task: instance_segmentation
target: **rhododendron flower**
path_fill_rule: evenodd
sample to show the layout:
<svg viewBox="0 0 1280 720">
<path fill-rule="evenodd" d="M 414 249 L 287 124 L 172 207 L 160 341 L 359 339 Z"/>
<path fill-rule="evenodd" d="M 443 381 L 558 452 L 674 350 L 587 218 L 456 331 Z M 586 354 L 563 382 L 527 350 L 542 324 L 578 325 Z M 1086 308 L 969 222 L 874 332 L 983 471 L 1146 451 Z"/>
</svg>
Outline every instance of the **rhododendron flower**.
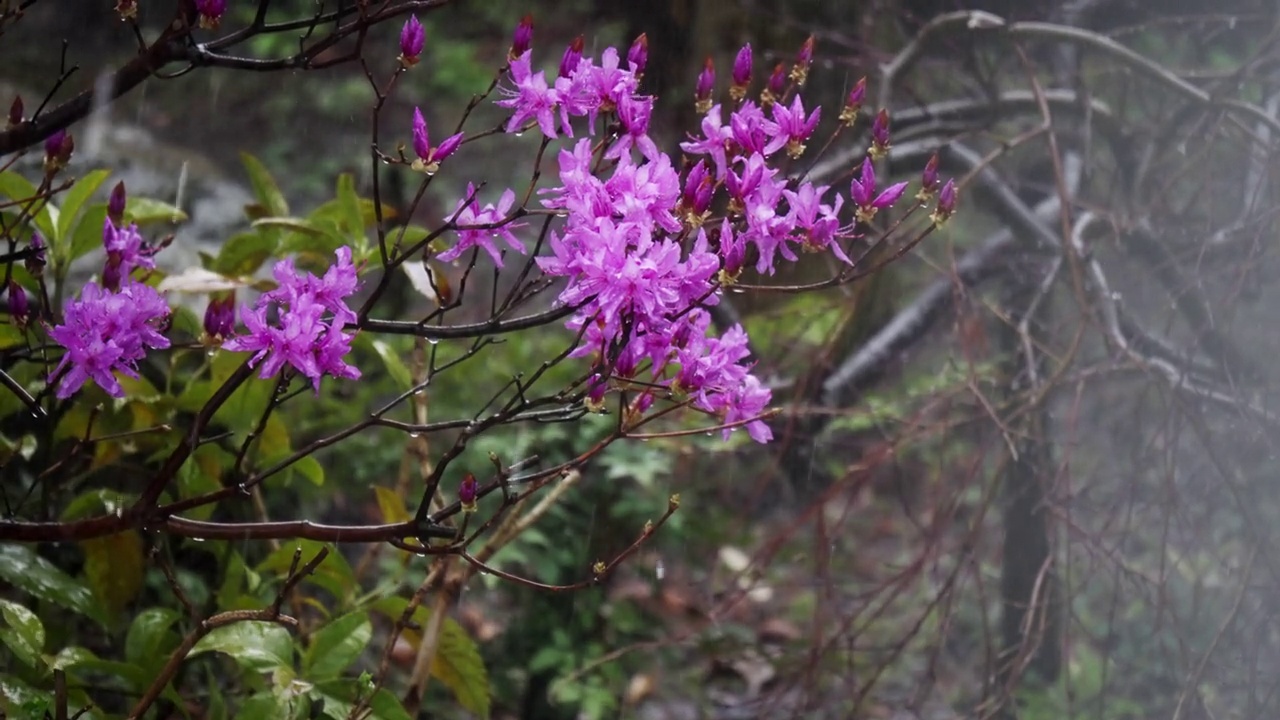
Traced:
<svg viewBox="0 0 1280 720">
<path fill-rule="evenodd" d="M 64 309 L 64 323 L 49 330 L 49 337 L 67 350 L 50 378 L 60 378 L 56 392 L 58 399 L 66 399 L 91 378 L 112 397 L 123 397 L 123 390 L 113 373 L 118 372 L 137 378 L 136 363 L 145 358 L 146 350 L 167 348 L 170 344 L 160 331 L 170 314 L 170 308 L 156 290 L 141 283 L 127 282 L 116 292 L 105 289 L 91 281 L 85 285 L 78 298 L 68 302 Z"/>
<path fill-rule="evenodd" d="M 109 218 L 104 222 L 103 241 L 107 255 L 107 259 L 103 275 L 103 283 L 105 287 L 112 290 L 117 289 L 136 267 L 152 269 L 156 266 L 153 257 L 156 250 L 146 245 L 136 225 L 132 224 L 126 228 L 117 228 Z"/>
<path fill-rule="evenodd" d="M 728 171 L 727 149 L 734 137 L 732 128 L 723 124 L 720 104 L 706 110 L 701 122 L 702 140 L 691 137 L 690 141 L 681 143 L 680 147 L 685 153 L 709 155 L 715 163 L 717 180 L 724 180 Z"/>
<path fill-rule="evenodd" d="M 855 177 L 851 182 L 851 187 L 850 191 L 851 199 L 857 206 L 857 217 L 860 222 L 870 222 L 878 210 L 892 206 L 902 195 L 908 183 L 902 182 L 890 186 L 876 195 L 876 177 L 872 158 L 866 157 L 862 166 L 860 177 Z"/>
<path fill-rule="evenodd" d="M 773 117 L 778 129 L 778 134 L 770 145 L 785 145 L 788 155 L 793 158 L 799 158 L 805 150 L 805 144 L 815 129 L 819 121 L 821 107 L 816 108 L 806 117 L 801 97 L 796 95 L 789 108 L 779 104 L 773 107 Z"/>
<path fill-rule="evenodd" d="M 413 164 L 414 169 L 430 173 L 437 172 L 440 163 L 454 153 L 461 143 L 464 136 L 462 132 L 450 136 L 435 147 L 431 146 L 427 123 L 419 108 L 415 107 L 413 121 L 412 139 L 414 150 L 419 157 Z"/>
<path fill-rule="evenodd" d="M 695 89 L 695 109 L 701 113 L 707 112 L 712 106 L 711 96 L 714 90 L 715 80 L 715 72 L 714 63 L 711 57 L 707 57 L 705 61 L 704 66 L 697 79 Z"/>
<path fill-rule="evenodd" d="M 526 14 L 518 24 L 513 34 L 513 40 L 508 55 L 508 61 L 513 61 L 523 55 L 530 50 L 533 30 L 533 23 L 531 15 Z"/>
<path fill-rule="evenodd" d="M 349 352 L 353 335 L 343 332 L 344 325 L 356 319 L 356 314 L 346 305 L 345 298 L 357 290 L 356 271 L 351 261 L 351 249 L 344 246 L 336 251 L 337 262 L 320 278 L 310 273 L 299 274 L 290 258 L 278 262 L 272 271 L 279 287 L 260 296 L 254 308 L 242 307 L 241 316 L 249 334 L 232 338 L 221 345 L 225 350 L 255 353 L 250 365 L 260 368 L 259 377 L 268 378 L 279 372 L 286 364 L 310 379 L 316 392 L 324 375 L 353 379 L 361 377 L 360 371 L 343 360 Z M 268 320 L 269 314 L 278 318 L 274 324 Z"/>
<path fill-rule="evenodd" d="M 210 29 L 217 29 L 226 10 L 227 0 L 195 0 L 195 4 L 199 14 L 198 23 L 201 28 Z"/>
<path fill-rule="evenodd" d="M 828 186 L 815 187 L 810 183 L 803 183 L 797 191 L 785 190 L 789 211 L 788 219 L 796 231 L 803 231 L 801 239 L 803 249 L 812 252 L 830 249 L 837 258 L 848 264 L 853 264 L 836 240 L 836 234 L 840 227 L 839 212 L 843 205 L 843 198 L 837 194 L 833 205 L 822 203 L 822 196 L 829 190 Z"/>
<path fill-rule="evenodd" d="M 747 88 L 751 81 L 753 60 L 751 44 L 747 43 L 740 49 L 735 58 L 731 71 L 730 97 L 735 100 L 740 100 L 745 96 Z"/>
<path fill-rule="evenodd" d="M 641 33 L 633 42 L 627 54 L 627 60 L 632 72 L 638 78 L 642 75 L 647 65 L 648 55 L 648 44 L 647 33 Z"/>
<path fill-rule="evenodd" d="M 503 267 L 501 252 L 493 241 L 499 237 L 513 250 L 525 255 L 527 250 L 511 231 L 524 224 L 507 223 L 493 228 L 477 228 L 469 226 L 498 225 L 507 219 L 515 198 L 514 192 L 508 188 L 501 196 L 497 205 L 489 204 L 481 209 L 475 197 L 475 187 L 469 183 L 464 197 L 455 209 L 454 220 L 459 238 L 458 242 L 452 247 L 437 256 L 443 262 L 451 262 L 473 247 L 481 247 L 487 252 L 497 267 Z"/>
<path fill-rule="evenodd" d="M 506 125 L 506 133 L 518 132 L 529 119 L 536 119 L 540 130 L 549 138 L 556 138 L 555 113 L 558 97 L 554 89 L 548 86 L 544 72 L 533 73 L 531 69 L 531 51 L 527 51 L 511 62 L 510 74 L 515 86 L 514 90 L 500 89 L 509 99 L 497 101 L 497 106 L 514 109 L 514 113 Z"/>
</svg>

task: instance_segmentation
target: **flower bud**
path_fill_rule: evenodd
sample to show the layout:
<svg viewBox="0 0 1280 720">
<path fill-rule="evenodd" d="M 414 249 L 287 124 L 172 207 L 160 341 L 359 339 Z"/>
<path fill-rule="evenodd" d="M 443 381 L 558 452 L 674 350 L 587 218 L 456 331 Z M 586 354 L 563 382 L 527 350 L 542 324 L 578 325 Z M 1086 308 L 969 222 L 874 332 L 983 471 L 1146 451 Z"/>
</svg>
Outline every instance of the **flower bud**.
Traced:
<svg viewBox="0 0 1280 720">
<path fill-rule="evenodd" d="M 24 106 L 20 95 L 15 95 L 14 99 L 10 107 L 7 119 L 7 128 L 12 129 L 23 123 Z"/>
<path fill-rule="evenodd" d="M 121 20 L 125 21 L 136 18 L 137 14 L 137 0 L 118 0 L 116 4 L 115 9 Z"/>
<path fill-rule="evenodd" d="M 419 108 L 415 108 L 412 133 L 414 150 L 419 159 L 413 162 L 413 168 L 431 174 L 439 170 L 439 164 L 453 153 L 461 143 L 464 137 L 462 133 L 458 133 L 447 138 L 437 147 L 431 147 L 427 123 Z"/>
<path fill-rule="evenodd" d="M 41 275 L 46 264 L 46 244 L 41 236 L 37 233 L 33 233 L 31 237 L 29 248 L 29 252 L 24 263 L 25 267 L 30 274 L 37 277 Z"/>
<path fill-rule="evenodd" d="M 215 30 L 219 27 L 220 21 L 226 10 L 227 0 L 195 0 L 196 8 L 199 14 L 198 21 L 199 27 L 204 29 Z"/>
<path fill-rule="evenodd" d="M 779 62 L 775 67 L 765 87 L 761 93 L 761 105 L 767 109 L 782 98 L 786 91 L 786 87 L 787 75 L 784 63 Z"/>
<path fill-rule="evenodd" d="M 838 118 L 842 122 L 847 126 L 854 126 L 866 94 L 866 78 L 862 77 L 851 90 L 847 98 L 846 103 Z"/>
<path fill-rule="evenodd" d="M 921 189 L 917 196 L 918 199 L 925 200 L 931 197 L 937 189 L 939 184 L 938 171 L 939 156 L 935 153 L 926 164 L 921 176 Z"/>
<path fill-rule="evenodd" d="M 576 70 L 582 59 L 582 53 L 585 43 L 583 35 L 579 35 L 566 49 L 563 55 L 559 68 L 559 77 L 568 77 Z"/>
<path fill-rule="evenodd" d="M 608 389 L 608 384 L 598 373 L 593 379 L 592 384 L 584 401 L 584 405 L 589 412 L 596 413 L 604 413 L 606 410 L 605 399 Z"/>
<path fill-rule="evenodd" d="M 10 280 L 8 288 L 8 307 L 11 319 L 15 326 L 21 329 L 25 328 L 31 317 L 30 303 L 26 292 L 15 280 Z"/>
<path fill-rule="evenodd" d="M 234 331 L 235 317 L 235 292 L 233 291 L 223 297 L 213 296 L 210 300 L 203 319 L 203 328 L 208 338 L 212 340 L 220 340 L 231 336 Z"/>
<path fill-rule="evenodd" d="M 641 33 L 633 42 L 627 54 L 627 60 L 634 75 L 638 78 L 642 76 L 647 65 L 648 55 L 648 42 L 646 33 Z"/>
<path fill-rule="evenodd" d="M 44 146 L 45 150 L 44 165 L 46 175 L 51 175 L 65 167 L 69 162 L 74 150 L 74 137 L 64 129 L 56 132 L 47 138 Z"/>
<path fill-rule="evenodd" d="M 425 43 L 425 30 L 415 15 L 411 15 L 402 28 L 400 36 L 400 53 L 399 60 L 402 66 L 407 69 L 417 64 Z"/>
<path fill-rule="evenodd" d="M 458 489 L 458 498 L 464 512 L 473 513 L 478 509 L 476 503 L 478 492 L 478 484 L 473 474 L 467 473 L 462 480 Z"/>
<path fill-rule="evenodd" d="M 513 61 L 521 56 L 530 49 L 533 31 L 533 23 L 531 14 L 526 14 L 518 24 L 514 32 L 512 44 L 508 54 L 508 61 Z"/>
<path fill-rule="evenodd" d="M 126 204 L 126 189 L 123 181 L 119 181 L 115 186 L 110 195 L 107 207 L 107 216 L 115 227 L 121 227 L 124 225 L 123 220 Z"/>
<path fill-rule="evenodd" d="M 802 45 L 797 55 L 796 60 L 792 67 L 789 75 L 790 79 L 802 87 L 807 82 L 807 74 L 812 63 L 815 41 L 815 35 L 810 35 Z"/>
<path fill-rule="evenodd" d="M 697 112 L 702 113 L 709 111 L 713 103 L 711 98 L 715 83 L 715 72 L 713 59 L 708 56 L 705 61 L 703 69 L 697 79 L 695 91 L 695 105 Z"/>
<path fill-rule="evenodd" d="M 888 109 L 881 109 L 873 122 L 871 131 L 872 139 L 872 146 L 869 151 L 872 158 L 877 160 L 886 155 L 890 147 L 890 123 Z"/>
<path fill-rule="evenodd" d="M 745 97 L 747 86 L 751 83 L 752 73 L 752 49 L 750 43 L 746 43 L 739 51 L 735 58 L 732 68 L 731 76 L 730 97 L 735 100 L 740 100 Z"/>
<path fill-rule="evenodd" d="M 940 226 L 946 222 L 955 211 L 957 202 L 957 192 L 953 178 L 944 185 L 939 193 L 938 202 L 935 210 L 931 216 L 931 220 L 934 226 Z"/>
</svg>

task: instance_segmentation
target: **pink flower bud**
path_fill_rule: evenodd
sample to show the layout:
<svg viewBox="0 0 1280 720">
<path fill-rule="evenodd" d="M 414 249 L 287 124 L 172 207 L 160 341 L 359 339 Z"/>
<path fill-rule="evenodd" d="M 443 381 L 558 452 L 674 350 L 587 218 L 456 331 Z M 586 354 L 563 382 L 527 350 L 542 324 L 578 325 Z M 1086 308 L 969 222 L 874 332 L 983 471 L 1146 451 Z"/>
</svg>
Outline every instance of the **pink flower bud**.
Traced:
<svg viewBox="0 0 1280 720">
<path fill-rule="evenodd" d="M 411 15 L 402 28 L 400 36 L 400 55 L 399 59 L 403 67 L 408 68 L 417 64 L 425 43 L 425 30 L 417 18 Z"/>
<path fill-rule="evenodd" d="M 733 63 L 731 76 L 732 82 L 730 89 L 730 97 L 736 100 L 740 100 L 745 96 L 747 86 L 751 83 L 752 73 L 752 51 L 750 43 L 746 43 L 738 52 Z"/>
<path fill-rule="evenodd" d="M 123 181 L 119 181 L 114 187 L 109 198 L 107 208 L 107 216 L 116 227 L 123 227 L 123 218 L 126 206 L 126 189 Z"/>
<path fill-rule="evenodd" d="M 533 32 L 533 22 L 531 14 L 526 14 L 517 25 L 513 35 L 513 41 L 508 56 L 508 61 L 513 61 L 521 56 L 530 49 Z"/>
<path fill-rule="evenodd" d="M 467 512 L 475 512 L 478 492 L 478 484 L 473 474 L 467 473 L 462 480 L 458 489 L 458 497 L 464 511 Z"/>
<path fill-rule="evenodd" d="M 19 125 L 23 122 L 24 106 L 20 95 L 15 95 L 14 99 L 10 107 L 7 120 L 7 127 L 11 129 Z"/>
<path fill-rule="evenodd" d="M 921 176 L 921 189 L 917 196 L 919 199 L 924 200 L 932 196 L 937 189 L 939 184 L 938 171 L 939 156 L 935 153 L 926 164 Z"/>
<path fill-rule="evenodd" d="M 196 8 L 199 14 L 198 22 L 200 27 L 206 29 L 214 30 L 219 27 L 220 21 L 226 10 L 227 0 L 195 0 Z"/>
<path fill-rule="evenodd" d="M 210 339 L 222 339 L 230 337 L 234 331 L 235 317 L 235 294 L 234 291 L 224 297 L 211 297 L 203 319 L 203 328 Z"/>
<path fill-rule="evenodd" d="M 25 328 L 31 318 L 30 303 L 26 292 L 16 281 L 11 280 L 8 287 L 8 294 L 9 298 L 8 307 L 13 323 L 19 328 Z"/>
<path fill-rule="evenodd" d="M 870 152 L 873 158 L 878 159 L 886 154 L 890 147 L 890 121 L 887 109 L 881 109 L 874 120 L 871 131 L 873 143 Z"/>
<path fill-rule="evenodd" d="M 866 94 L 866 78 L 864 77 L 857 82 L 848 95 L 845 106 L 840 114 L 838 119 L 847 126 L 852 126 L 856 121 Z"/>
<path fill-rule="evenodd" d="M 810 35 L 802 45 L 798 53 L 789 75 L 790 79 L 796 82 L 798 86 L 803 86 L 807 80 L 807 74 L 812 62 L 815 43 L 815 35 Z"/>
<path fill-rule="evenodd" d="M 412 139 L 414 150 L 419 159 L 414 162 L 414 169 L 432 173 L 437 171 L 440 163 L 454 152 L 463 140 L 463 134 L 459 133 L 449 137 L 437 147 L 431 147 L 427 124 L 419 108 L 415 108 L 413 122 Z"/>
<path fill-rule="evenodd" d="M 74 140 L 72 135 L 65 130 L 59 130 L 45 140 L 45 151 L 44 166 L 46 174 L 51 175 L 67 165 L 74 150 Z"/>
<path fill-rule="evenodd" d="M 761 94 L 761 104 L 766 107 L 772 106 L 776 102 L 781 100 L 786 91 L 787 74 L 784 63 L 779 62 L 775 67 L 764 89 Z"/>
<path fill-rule="evenodd" d="M 647 65 L 648 55 L 648 42 L 646 33 L 641 33 L 633 42 L 627 54 L 627 59 L 633 73 L 638 77 L 642 75 Z"/>
<path fill-rule="evenodd" d="M 709 55 L 705 61 L 703 69 L 697 79 L 695 91 L 696 108 L 698 112 L 704 113 L 711 109 L 712 103 L 711 97 L 715 83 L 715 73 L 714 62 Z"/>
<path fill-rule="evenodd" d="M 559 68 L 559 77 L 568 77 L 576 70 L 582 59 L 582 53 L 585 43 L 583 35 L 579 35 L 566 49 L 563 55 Z"/>
<path fill-rule="evenodd" d="M 931 216 L 931 220 L 935 226 L 940 226 L 955 212 L 957 201 L 957 191 L 953 179 L 949 179 L 939 193 L 937 207 Z"/>
<path fill-rule="evenodd" d="M 124 21 L 136 18 L 137 14 L 137 0 L 119 0 L 116 4 L 115 9 L 121 20 Z"/>
<path fill-rule="evenodd" d="M 40 276 L 46 264 L 46 244 L 39 233 L 33 233 L 30 242 L 28 250 L 29 252 L 24 264 L 26 269 L 34 276 Z"/>
</svg>

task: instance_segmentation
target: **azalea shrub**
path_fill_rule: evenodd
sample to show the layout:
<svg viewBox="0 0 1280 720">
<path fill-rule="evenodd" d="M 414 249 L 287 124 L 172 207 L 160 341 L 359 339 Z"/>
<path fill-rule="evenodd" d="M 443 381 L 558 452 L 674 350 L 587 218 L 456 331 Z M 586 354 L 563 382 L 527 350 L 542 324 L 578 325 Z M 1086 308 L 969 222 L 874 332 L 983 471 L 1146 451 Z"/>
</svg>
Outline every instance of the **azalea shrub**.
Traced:
<svg viewBox="0 0 1280 720">
<path fill-rule="evenodd" d="M 21 98 L 12 102 L 7 133 L 40 141 L 13 154 L 0 173 L 5 323 L 0 331 L 0 436 L 5 506 L 0 525 L 0 637 L 6 673 L 0 684 L 0 709 L 9 717 L 413 717 L 424 704 L 449 704 L 486 717 L 494 702 L 478 639 L 457 619 L 463 590 L 478 574 L 545 592 L 568 592 L 598 583 L 654 535 L 679 507 L 680 480 L 667 477 L 671 497 L 629 531 L 635 542 L 558 586 L 499 556 L 590 472 L 610 447 L 647 439 L 715 435 L 721 443 L 771 442 L 772 397 L 746 329 L 727 311 L 733 292 L 818 290 L 863 279 L 906 253 L 955 212 L 956 184 L 939 177 L 936 157 L 913 184 L 879 178 L 892 143 L 887 111 L 864 113 L 865 80 L 826 110 L 804 92 L 813 58 L 813 39 L 762 79 L 749 44 L 738 53 L 724 84 L 708 60 L 691 99 L 702 117 L 673 156 L 650 133 L 656 98 L 642 92 L 648 39 L 589 56 L 580 37 L 555 57 L 534 50 L 532 19 L 522 19 L 490 85 L 447 133 L 430 127 L 420 108 L 407 117 L 380 117 L 405 74 L 432 71 L 422 57 L 428 37 L 410 2 L 359 21 L 402 24 L 398 47 L 361 47 L 373 114 L 402 132 L 371 139 L 372 197 L 360 197 L 351 177 L 339 178 L 333 200 L 297 216 L 267 169 L 247 155 L 244 167 L 256 194 L 242 229 L 194 266 L 162 270 L 170 237 L 156 229 L 183 220 L 182 208 L 130 195 L 108 169 L 80 167 L 75 152 L 76 125 L 26 115 Z M 328 474 L 355 461 L 342 452 L 372 437 L 403 454 L 400 475 L 363 491 L 379 517 L 320 517 Z M 525 136 L 531 179 L 503 188 L 454 160 L 499 134 Z M 839 186 L 816 185 L 806 177 L 822 146 L 863 142 L 867 154 Z M 226 2 L 199 0 L 182 34 L 260 32 L 260 22 L 238 29 L 224 17 Z M 804 286 L 779 286 L 770 278 L 806 253 L 831 258 L 829 276 Z M 574 427 L 555 454 L 516 440 L 524 428 Z M 381 195 L 391 173 L 417 183 L 412 207 L 396 211 Z M 487 101 L 507 115 L 500 128 L 474 127 L 473 110 Z M 433 228 L 411 221 L 428 196 L 449 210 Z M 394 287 L 413 286 L 422 311 L 393 311 Z M 465 192 L 442 198 L 436 182 L 447 175 Z M 132 22 L 140 9 L 122 0 L 118 12 Z M 19 159 L 43 151 L 39 166 Z"/>
</svg>

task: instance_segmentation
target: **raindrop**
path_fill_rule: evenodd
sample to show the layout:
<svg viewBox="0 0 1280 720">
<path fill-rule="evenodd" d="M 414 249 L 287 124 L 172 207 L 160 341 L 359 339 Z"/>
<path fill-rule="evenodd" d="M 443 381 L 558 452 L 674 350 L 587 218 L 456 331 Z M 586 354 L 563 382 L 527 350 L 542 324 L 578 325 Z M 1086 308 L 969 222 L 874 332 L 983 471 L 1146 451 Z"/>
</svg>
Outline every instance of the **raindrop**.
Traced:
<svg viewBox="0 0 1280 720">
<path fill-rule="evenodd" d="M 416 438 L 420 437 L 420 433 L 415 431 L 409 433 L 409 437 L 412 438 Z"/>
<path fill-rule="evenodd" d="M 424 173 L 429 177 L 433 177 L 436 173 L 436 171 L 433 171 L 429 170 Z"/>
<path fill-rule="evenodd" d="M 428 337 L 427 339 L 428 343 L 432 345 L 436 345 L 439 343 L 439 339 L 434 337 Z"/>
<path fill-rule="evenodd" d="M 662 561 L 658 559 L 655 569 L 655 575 L 656 579 L 660 581 L 664 579 L 665 573 L 665 567 Z"/>
<path fill-rule="evenodd" d="M 216 356 L 217 352 L 216 348 L 209 348 L 206 352 L 207 357 L 212 358 Z"/>
<path fill-rule="evenodd" d="M 733 287 L 729 290 L 734 293 L 741 294 L 745 292 L 744 288 Z"/>
<path fill-rule="evenodd" d="M 194 542 L 205 542 L 205 538 L 199 537 L 191 537 L 190 539 Z"/>
<path fill-rule="evenodd" d="M 524 131 L 519 131 L 513 134 L 518 138 L 523 136 L 524 135 Z"/>
</svg>

